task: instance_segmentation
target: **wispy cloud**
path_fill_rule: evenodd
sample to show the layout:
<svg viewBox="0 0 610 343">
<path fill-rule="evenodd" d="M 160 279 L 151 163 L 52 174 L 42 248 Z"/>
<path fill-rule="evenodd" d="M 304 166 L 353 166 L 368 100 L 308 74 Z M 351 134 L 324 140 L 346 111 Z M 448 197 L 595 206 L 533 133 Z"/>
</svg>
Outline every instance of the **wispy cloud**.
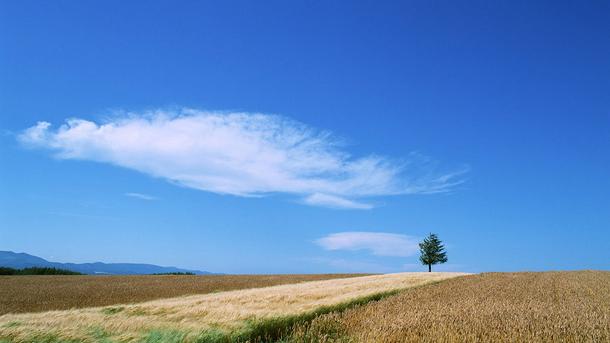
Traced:
<svg viewBox="0 0 610 343">
<path fill-rule="evenodd" d="M 353 251 L 360 250 L 366 250 L 377 256 L 391 256 L 404 257 L 414 255 L 418 250 L 418 239 L 406 235 L 390 233 L 374 232 L 342 232 L 338 233 L 334 233 L 314 241 L 326 250 L 349 250 Z"/>
<path fill-rule="evenodd" d="M 369 209 L 373 208 L 373 205 L 359 202 L 327 194 L 316 193 L 306 197 L 303 202 L 310 205 L 319 206 L 323 206 L 332 208 L 349 209 Z"/>
<path fill-rule="evenodd" d="M 158 198 L 150 195 L 139 193 L 130 192 L 128 193 L 124 193 L 125 196 L 136 198 L 142 200 L 146 200 L 148 201 L 155 200 Z"/>
<path fill-rule="evenodd" d="M 261 196 L 273 193 L 287 193 L 297 195 L 307 204 L 327 207 L 365 209 L 373 207 L 361 199 L 378 196 L 409 194 L 425 194 L 446 192 L 462 182 L 463 170 L 439 173 L 433 161 L 418 154 L 410 154 L 405 158 L 397 160 L 377 155 L 357 157 L 351 156 L 337 138 L 329 132 L 316 129 L 284 117 L 264 114 L 207 112 L 191 109 L 184 109 L 177 111 L 158 111 L 142 113 L 122 113 L 102 123 L 81 119 L 69 119 L 55 131 L 50 123 L 42 121 L 22 132 L 18 139 L 27 146 L 51 149 L 57 158 L 98 161 L 132 169 L 188 187 L 210 192 L 243 196 Z"/>
</svg>

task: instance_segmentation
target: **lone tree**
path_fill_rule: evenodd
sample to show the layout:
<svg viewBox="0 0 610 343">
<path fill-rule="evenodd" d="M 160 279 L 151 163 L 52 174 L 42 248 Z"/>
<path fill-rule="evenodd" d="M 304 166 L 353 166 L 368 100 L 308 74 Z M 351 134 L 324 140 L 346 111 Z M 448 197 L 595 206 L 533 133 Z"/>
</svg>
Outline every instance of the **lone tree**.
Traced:
<svg viewBox="0 0 610 343">
<path fill-rule="evenodd" d="M 434 264 L 444 263 L 448 261 L 442 242 L 438 239 L 437 235 L 430 233 L 428 237 L 426 238 L 419 244 L 421 256 L 420 255 L 420 260 L 424 265 L 428 265 L 429 272 L 431 272 L 431 266 Z"/>
</svg>

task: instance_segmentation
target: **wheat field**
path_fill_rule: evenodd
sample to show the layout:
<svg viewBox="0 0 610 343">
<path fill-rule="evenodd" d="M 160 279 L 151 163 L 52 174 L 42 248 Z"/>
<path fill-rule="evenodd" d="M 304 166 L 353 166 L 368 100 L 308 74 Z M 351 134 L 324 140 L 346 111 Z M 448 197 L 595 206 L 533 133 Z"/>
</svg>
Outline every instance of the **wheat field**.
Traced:
<svg viewBox="0 0 610 343">
<path fill-rule="evenodd" d="M 409 288 L 463 275 L 462 273 L 398 273 L 319 281 L 252 289 L 239 290 L 212 294 L 186 296 L 152 301 L 137 304 L 119 305 L 37 313 L 11 314 L 0 316 L 0 338 L 11 342 L 62 341 L 97 342 L 102 337 L 107 342 L 133 342 L 140 341 L 156 332 L 171 331 L 179 334 L 179 341 L 196 341 L 209 332 L 238 330 L 249 321 L 296 315 L 313 311 L 324 306 L 329 306 L 380 293 Z"/>
<path fill-rule="evenodd" d="M 485 273 L 458 278 L 412 290 L 355 308 L 319 316 L 309 323 L 297 326 L 289 342 L 312 342 L 475 342 L 610 342 L 610 272 L 596 271 L 579 271 L 575 272 L 510 273 Z"/>
<path fill-rule="evenodd" d="M 255 288 L 312 281 L 359 276 L 363 276 L 368 274 L 285 274 L 281 275 L 203 275 L 199 276 L 183 275 L 140 275 L 114 276 L 70 275 L 0 276 L 0 315 L 10 313 L 38 312 L 47 311 L 143 302 L 157 299 L 251 288 Z"/>
</svg>

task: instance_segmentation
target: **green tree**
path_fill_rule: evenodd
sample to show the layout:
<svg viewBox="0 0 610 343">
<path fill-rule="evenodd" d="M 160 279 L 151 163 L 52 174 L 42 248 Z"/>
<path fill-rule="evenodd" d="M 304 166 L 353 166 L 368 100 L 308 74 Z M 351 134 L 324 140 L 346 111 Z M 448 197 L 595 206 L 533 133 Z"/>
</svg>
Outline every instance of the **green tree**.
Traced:
<svg viewBox="0 0 610 343">
<path fill-rule="evenodd" d="M 435 234 L 430 233 L 419 245 L 420 249 L 420 260 L 424 265 L 428 265 L 429 272 L 431 272 L 431 266 L 434 264 L 444 263 L 448 261 L 446 254 L 445 249 L 442 243 Z"/>
</svg>

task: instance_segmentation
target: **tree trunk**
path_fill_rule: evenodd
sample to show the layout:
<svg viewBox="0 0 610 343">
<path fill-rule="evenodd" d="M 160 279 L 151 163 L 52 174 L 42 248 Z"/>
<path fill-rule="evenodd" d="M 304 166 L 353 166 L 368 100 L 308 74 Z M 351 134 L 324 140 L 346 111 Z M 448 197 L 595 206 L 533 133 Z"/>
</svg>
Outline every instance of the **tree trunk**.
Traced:
<svg viewBox="0 0 610 343">
<path fill-rule="evenodd" d="M 429 270 L 427 271 L 431 272 L 431 264 L 428 264 Z"/>
</svg>

